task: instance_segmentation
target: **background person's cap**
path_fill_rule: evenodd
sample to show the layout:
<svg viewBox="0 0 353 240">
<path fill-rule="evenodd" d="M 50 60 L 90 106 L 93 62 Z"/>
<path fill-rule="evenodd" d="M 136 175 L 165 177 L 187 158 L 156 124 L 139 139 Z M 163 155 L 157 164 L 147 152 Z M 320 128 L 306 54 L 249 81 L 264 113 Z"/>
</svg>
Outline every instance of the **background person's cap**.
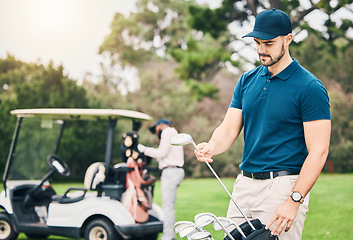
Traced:
<svg viewBox="0 0 353 240">
<path fill-rule="evenodd" d="M 150 127 L 149 126 L 149 131 L 154 134 L 155 134 L 156 130 L 157 129 L 155 129 L 157 125 L 162 124 L 170 125 L 170 121 L 166 119 L 159 119 L 156 123 L 156 124 Z"/>
<path fill-rule="evenodd" d="M 243 37 L 252 37 L 264 40 L 267 40 L 275 38 L 279 36 L 284 36 L 292 32 L 292 24 L 290 19 L 288 15 L 284 12 L 280 10 L 276 9 L 267 10 L 260 12 L 256 18 L 254 27 L 253 31 L 243 36 Z"/>
</svg>

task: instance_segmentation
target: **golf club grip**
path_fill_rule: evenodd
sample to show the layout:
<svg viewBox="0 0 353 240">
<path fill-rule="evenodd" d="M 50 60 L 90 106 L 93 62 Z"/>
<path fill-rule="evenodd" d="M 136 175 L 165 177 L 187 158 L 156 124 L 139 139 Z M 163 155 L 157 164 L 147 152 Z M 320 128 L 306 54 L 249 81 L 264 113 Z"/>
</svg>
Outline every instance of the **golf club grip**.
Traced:
<svg viewBox="0 0 353 240">
<path fill-rule="evenodd" d="M 209 162 L 205 161 L 207 162 L 205 162 L 208 167 L 211 171 L 222 186 L 229 196 L 242 215 L 246 220 L 249 224 L 250 226 L 253 230 L 257 230 L 255 228 L 238 205 L 235 200 L 230 193 L 221 180 L 218 176 L 216 172 L 213 169 L 209 163 Z"/>
</svg>

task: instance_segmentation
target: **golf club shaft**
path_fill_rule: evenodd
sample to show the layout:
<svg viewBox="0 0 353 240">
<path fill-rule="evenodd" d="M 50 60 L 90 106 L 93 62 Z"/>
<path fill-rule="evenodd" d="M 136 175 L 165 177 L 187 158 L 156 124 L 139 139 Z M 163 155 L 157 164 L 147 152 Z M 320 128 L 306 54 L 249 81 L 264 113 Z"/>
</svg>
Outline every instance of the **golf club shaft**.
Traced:
<svg viewBox="0 0 353 240">
<path fill-rule="evenodd" d="M 255 230 L 256 230 L 255 228 L 238 205 L 235 200 L 230 193 L 221 180 L 218 176 L 216 172 L 213 169 L 209 163 L 210 162 L 205 162 L 208 167 L 214 175 L 225 190 L 231 199 L 232 201 L 235 205 L 246 220 L 249 224 L 252 229 Z"/>
<path fill-rule="evenodd" d="M 246 236 L 242 229 L 241 230 L 240 226 L 235 223 L 234 222 L 235 227 L 241 235 L 245 238 L 246 238 Z"/>
<path fill-rule="evenodd" d="M 235 200 L 230 193 L 216 173 L 209 163 L 209 162 L 205 161 L 207 162 L 205 162 L 208 167 L 211 171 L 222 186 L 229 196 L 242 215 L 246 220 L 249 224 L 252 229 L 255 230 L 256 230 L 252 223 L 250 221 L 246 216 L 239 206 L 238 205 Z M 193 141 L 192 144 L 198 152 L 199 151 L 200 151 L 197 146 Z"/>
<path fill-rule="evenodd" d="M 221 227 L 222 229 L 225 233 L 231 240 L 235 240 L 231 234 L 229 232 L 221 223 L 217 218 L 218 217 L 214 217 L 217 222 Z"/>
</svg>

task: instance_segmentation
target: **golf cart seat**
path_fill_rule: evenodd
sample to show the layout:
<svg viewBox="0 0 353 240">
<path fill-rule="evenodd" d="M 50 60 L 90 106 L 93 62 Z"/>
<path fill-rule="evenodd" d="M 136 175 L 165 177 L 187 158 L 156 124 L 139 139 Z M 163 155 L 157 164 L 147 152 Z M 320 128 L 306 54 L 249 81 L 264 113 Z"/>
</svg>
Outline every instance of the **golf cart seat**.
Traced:
<svg viewBox="0 0 353 240">
<path fill-rule="evenodd" d="M 120 201 L 123 193 L 126 189 L 126 174 L 129 170 L 126 163 L 120 163 L 116 164 L 112 167 L 110 167 L 107 177 L 103 183 L 99 185 L 99 187 L 104 195 L 104 196 L 108 196 L 117 200 Z"/>
<path fill-rule="evenodd" d="M 92 164 L 87 168 L 85 175 L 84 182 L 84 188 L 70 188 L 66 191 L 64 195 L 54 195 L 52 198 L 53 201 L 56 201 L 60 203 L 72 203 L 77 202 L 81 200 L 85 197 L 87 190 L 98 190 L 98 185 L 105 181 L 105 167 L 103 163 L 101 162 L 97 162 Z"/>
<path fill-rule="evenodd" d="M 96 190 L 98 189 L 98 185 L 104 182 L 105 178 L 105 168 L 104 163 L 100 162 L 96 162 L 92 164 L 87 168 L 84 179 L 84 187 L 89 190 Z"/>
<path fill-rule="evenodd" d="M 120 201 L 122 193 L 127 189 L 125 185 L 127 168 L 125 163 L 116 164 L 114 167 L 110 167 L 108 171 L 106 171 L 105 163 L 101 162 L 97 162 L 90 165 L 86 172 L 84 181 L 84 185 L 87 190 L 92 190 L 98 192 L 97 197 L 106 196 Z M 107 172 L 109 173 L 107 177 Z"/>
</svg>

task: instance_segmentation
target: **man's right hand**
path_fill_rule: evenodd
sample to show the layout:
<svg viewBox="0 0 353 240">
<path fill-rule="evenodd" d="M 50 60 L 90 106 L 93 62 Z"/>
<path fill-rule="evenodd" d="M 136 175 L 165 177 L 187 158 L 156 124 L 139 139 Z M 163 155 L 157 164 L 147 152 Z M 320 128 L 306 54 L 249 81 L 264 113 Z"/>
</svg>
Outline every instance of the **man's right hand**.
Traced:
<svg viewBox="0 0 353 240">
<path fill-rule="evenodd" d="M 213 162 L 212 155 L 213 157 L 213 143 L 208 143 L 204 142 L 197 145 L 199 151 L 195 150 L 194 153 L 197 158 L 198 161 L 203 162 Z"/>
<path fill-rule="evenodd" d="M 144 145 L 140 144 L 138 144 L 137 147 L 139 152 L 144 153 L 146 147 Z"/>
</svg>

